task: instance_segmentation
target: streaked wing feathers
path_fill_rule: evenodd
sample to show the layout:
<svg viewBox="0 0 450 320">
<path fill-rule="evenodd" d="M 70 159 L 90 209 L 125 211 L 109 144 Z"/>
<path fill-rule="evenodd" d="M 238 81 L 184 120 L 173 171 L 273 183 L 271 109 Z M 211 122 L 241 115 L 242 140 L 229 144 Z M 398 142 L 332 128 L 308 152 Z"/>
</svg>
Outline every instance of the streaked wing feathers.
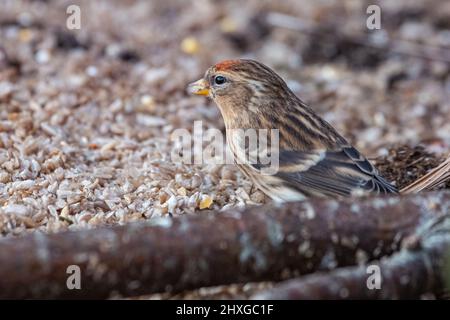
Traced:
<svg viewBox="0 0 450 320">
<path fill-rule="evenodd" d="M 353 147 L 343 147 L 341 150 L 333 151 L 320 150 L 311 152 L 291 151 L 281 151 L 279 159 L 279 171 L 275 176 L 281 179 L 283 184 L 292 188 L 296 189 L 306 195 L 348 196 L 355 192 L 362 191 L 380 193 L 397 193 L 396 189 L 379 175 L 376 169 Z"/>
</svg>

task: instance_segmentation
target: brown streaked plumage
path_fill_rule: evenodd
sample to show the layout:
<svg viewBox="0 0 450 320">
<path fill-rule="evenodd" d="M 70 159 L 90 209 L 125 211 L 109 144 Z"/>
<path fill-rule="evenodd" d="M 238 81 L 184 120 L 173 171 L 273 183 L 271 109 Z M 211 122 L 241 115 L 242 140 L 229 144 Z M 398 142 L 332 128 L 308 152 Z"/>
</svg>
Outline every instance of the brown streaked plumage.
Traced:
<svg viewBox="0 0 450 320">
<path fill-rule="evenodd" d="M 257 163 L 238 163 L 239 168 L 263 191 L 275 200 L 282 201 L 300 200 L 307 196 L 343 197 L 362 192 L 387 193 L 396 193 L 397 189 L 381 177 L 376 169 L 329 124 L 320 117 L 291 91 L 283 80 L 273 71 L 261 63 L 251 60 L 240 59 L 223 61 L 208 69 L 203 79 L 191 84 L 189 88 L 192 93 L 211 96 L 219 108 L 225 123 L 229 148 L 236 157 L 243 146 L 241 141 L 237 141 L 228 133 L 234 129 L 279 129 L 279 170 L 275 174 L 265 175 L 260 172 L 264 165 Z"/>
<path fill-rule="evenodd" d="M 430 190 L 442 184 L 448 180 L 450 180 L 450 153 L 446 160 L 437 167 L 431 170 L 426 174 L 404 188 L 399 191 L 404 194 L 410 193 L 414 193 L 419 192 L 423 190 Z"/>
</svg>

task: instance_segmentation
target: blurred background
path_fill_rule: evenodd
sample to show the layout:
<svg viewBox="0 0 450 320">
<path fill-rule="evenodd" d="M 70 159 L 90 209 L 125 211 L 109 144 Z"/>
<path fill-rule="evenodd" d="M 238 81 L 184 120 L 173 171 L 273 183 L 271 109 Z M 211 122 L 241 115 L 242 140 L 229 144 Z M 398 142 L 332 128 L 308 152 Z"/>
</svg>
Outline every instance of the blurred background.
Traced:
<svg viewBox="0 0 450 320">
<path fill-rule="evenodd" d="M 269 201 L 231 166 L 219 165 L 212 166 L 172 164 L 169 156 L 173 146 L 169 136 L 176 128 L 192 129 L 194 120 L 202 120 L 205 126 L 223 129 L 223 122 L 217 109 L 210 100 L 189 96 L 184 89 L 188 83 L 201 77 L 209 66 L 224 59 L 243 57 L 256 59 L 273 68 L 287 81 L 292 90 L 335 127 L 369 158 L 377 158 L 381 169 L 397 186 L 402 186 L 438 163 L 450 146 L 450 1 L 206 1 L 55 1 L 32 1 L 0 0 L 0 233 L 5 236 L 19 235 L 37 230 L 48 232 L 141 220 L 168 214 L 200 213 L 205 210 L 263 203 Z M 367 29 L 367 9 L 373 3 L 381 8 L 380 30 Z M 71 30 L 67 26 L 69 5 L 80 7 L 80 28 Z M 404 170 L 411 164 L 416 164 L 409 172 Z"/>
</svg>

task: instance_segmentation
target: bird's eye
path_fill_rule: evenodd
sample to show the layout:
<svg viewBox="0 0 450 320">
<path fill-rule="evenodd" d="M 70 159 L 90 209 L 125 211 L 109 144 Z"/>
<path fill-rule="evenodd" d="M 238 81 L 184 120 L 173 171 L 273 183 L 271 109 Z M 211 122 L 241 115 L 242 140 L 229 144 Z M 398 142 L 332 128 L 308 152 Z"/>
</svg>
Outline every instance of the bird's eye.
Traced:
<svg viewBox="0 0 450 320">
<path fill-rule="evenodd" d="M 217 76 L 214 79 L 214 83 L 218 85 L 221 85 L 225 83 L 226 82 L 226 78 L 223 76 L 219 76 L 221 75 Z"/>
</svg>

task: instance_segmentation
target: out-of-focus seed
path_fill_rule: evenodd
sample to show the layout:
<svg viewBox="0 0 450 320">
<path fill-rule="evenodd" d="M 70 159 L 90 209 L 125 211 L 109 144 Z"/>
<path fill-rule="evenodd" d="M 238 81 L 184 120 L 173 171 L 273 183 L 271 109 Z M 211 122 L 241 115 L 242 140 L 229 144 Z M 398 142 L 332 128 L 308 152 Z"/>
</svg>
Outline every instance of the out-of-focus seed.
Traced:
<svg viewBox="0 0 450 320">
<path fill-rule="evenodd" d="M 213 198 L 211 196 L 207 195 L 203 195 L 200 202 L 199 207 L 202 211 L 202 209 L 209 209 L 213 202 Z"/>
<path fill-rule="evenodd" d="M 186 37 L 188 38 L 184 38 L 181 43 L 181 49 L 184 53 L 193 55 L 194 54 L 198 53 L 198 52 L 200 49 L 200 45 L 197 39 L 193 37 Z"/>
</svg>

